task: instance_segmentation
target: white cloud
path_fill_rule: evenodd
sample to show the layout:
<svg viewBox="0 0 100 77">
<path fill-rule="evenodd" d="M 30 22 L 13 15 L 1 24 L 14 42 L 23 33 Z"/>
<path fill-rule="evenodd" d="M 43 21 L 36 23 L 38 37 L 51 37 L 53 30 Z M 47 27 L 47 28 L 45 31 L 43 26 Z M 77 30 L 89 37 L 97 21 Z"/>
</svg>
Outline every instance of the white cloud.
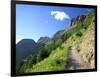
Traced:
<svg viewBox="0 0 100 77">
<path fill-rule="evenodd" d="M 51 15 L 54 16 L 55 19 L 58 20 L 63 21 L 61 20 L 68 19 L 69 20 L 70 19 L 69 15 L 64 12 L 60 11 L 51 11 Z"/>
</svg>

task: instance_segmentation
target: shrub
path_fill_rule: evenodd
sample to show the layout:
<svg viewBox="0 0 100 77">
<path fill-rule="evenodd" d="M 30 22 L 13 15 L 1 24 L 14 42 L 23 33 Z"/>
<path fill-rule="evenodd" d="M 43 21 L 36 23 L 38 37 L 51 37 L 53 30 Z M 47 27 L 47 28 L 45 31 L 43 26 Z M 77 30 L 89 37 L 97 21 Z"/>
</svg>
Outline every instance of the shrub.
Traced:
<svg viewBox="0 0 100 77">
<path fill-rule="evenodd" d="M 55 46 L 56 48 L 62 44 L 62 40 L 60 39 L 59 39 L 55 41 Z"/>
<path fill-rule="evenodd" d="M 62 50 L 65 48 L 61 45 L 60 48 Z"/>
<path fill-rule="evenodd" d="M 37 58 L 37 62 L 39 62 L 45 58 L 49 56 L 50 52 L 49 51 L 44 48 L 46 47 L 42 47 L 38 53 Z"/>
<path fill-rule="evenodd" d="M 76 36 L 81 37 L 83 35 L 82 32 L 78 32 L 77 31 Z"/>
<path fill-rule="evenodd" d="M 57 65 L 61 65 L 61 60 L 55 60 L 55 61 Z"/>
</svg>

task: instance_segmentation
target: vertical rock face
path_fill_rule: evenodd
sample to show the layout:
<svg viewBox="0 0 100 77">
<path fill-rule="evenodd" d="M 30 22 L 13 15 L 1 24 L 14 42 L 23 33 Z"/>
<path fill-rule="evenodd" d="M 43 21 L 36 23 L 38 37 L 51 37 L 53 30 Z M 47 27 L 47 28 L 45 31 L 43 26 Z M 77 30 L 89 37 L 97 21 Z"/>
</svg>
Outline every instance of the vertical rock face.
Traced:
<svg viewBox="0 0 100 77">
<path fill-rule="evenodd" d="M 86 15 L 83 15 L 79 16 L 75 17 L 77 18 L 72 18 L 70 26 L 73 26 L 79 22 L 84 22 L 86 18 Z"/>
<path fill-rule="evenodd" d="M 72 18 L 70 26 L 71 26 L 75 25 L 76 21 L 76 19 L 74 18 Z"/>
<path fill-rule="evenodd" d="M 35 42 L 34 40 L 30 39 L 25 39 L 21 40 L 18 44 L 17 42 L 16 49 L 16 62 L 20 62 L 21 61 L 31 54 L 31 53 L 35 52 L 35 50 L 38 46 Z"/>
</svg>

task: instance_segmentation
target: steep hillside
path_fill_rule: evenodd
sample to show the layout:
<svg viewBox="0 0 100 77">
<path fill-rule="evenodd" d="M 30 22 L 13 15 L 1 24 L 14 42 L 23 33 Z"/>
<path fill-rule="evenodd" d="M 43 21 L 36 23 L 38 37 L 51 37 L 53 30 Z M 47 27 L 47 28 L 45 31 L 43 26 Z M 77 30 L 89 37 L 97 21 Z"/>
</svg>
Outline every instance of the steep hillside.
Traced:
<svg viewBox="0 0 100 77">
<path fill-rule="evenodd" d="M 26 72 L 26 73 L 33 72 L 38 72 L 55 71 L 64 70 L 68 70 L 83 69 L 94 68 L 94 55 L 95 57 L 94 50 L 94 39 L 95 41 L 94 34 L 95 20 L 94 15 L 95 15 L 94 11 L 90 11 L 92 12 L 82 15 L 81 15 L 71 20 L 72 22 L 69 29 L 62 30 L 57 32 L 56 33 L 52 39 L 47 43 L 42 45 L 40 48 L 38 53 L 34 55 L 34 53 L 28 60 L 30 61 L 27 61 L 22 64 L 18 66 L 17 67 L 17 73 L 21 73 Z"/>
<path fill-rule="evenodd" d="M 70 70 L 81 69 L 91 69 L 96 67 L 94 66 L 95 64 L 94 65 L 95 61 L 94 62 L 95 53 L 94 55 L 95 51 L 94 46 L 95 46 L 95 42 L 94 35 L 95 37 L 94 30 L 95 32 L 94 28 L 95 30 L 95 24 L 96 23 L 92 22 L 87 30 L 87 32 L 79 39 L 81 40 L 79 40 L 75 42 L 74 42 L 69 51 L 68 56 L 70 60 L 68 63 L 69 67 L 68 69 Z"/>
<path fill-rule="evenodd" d="M 87 32 L 84 36 L 81 43 L 80 44 L 80 52 L 81 50 L 80 54 L 83 59 L 83 60 L 88 66 L 88 68 L 95 68 L 94 64 L 95 65 L 94 63 L 96 62 L 94 61 L 95 59 L 94 60 L 95 54 L 95 47 L 94 49 L 95 45 L 95 24 L 96 23 L 92 22 Z"/>
</svg>

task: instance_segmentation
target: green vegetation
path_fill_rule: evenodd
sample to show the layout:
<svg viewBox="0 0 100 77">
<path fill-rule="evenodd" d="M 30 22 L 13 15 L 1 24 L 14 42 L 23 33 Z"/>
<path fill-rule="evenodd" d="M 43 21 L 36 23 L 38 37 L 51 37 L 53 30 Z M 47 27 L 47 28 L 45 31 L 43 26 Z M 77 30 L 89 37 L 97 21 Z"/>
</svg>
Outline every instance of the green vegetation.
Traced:
<svg viewBox="0 0 100 77">
<path fill-rule="evenodd" d="M 77 50 L 79 53 L 80 49 L 79 44 L 81 41 L 82 36 L 87 32 L 88 28 L 90 25 L 92 21 L 94 16 L 94 12 L 90 12 L 90 13 L 86 15 L 86 20 L 85 18 L 84 22 L 78 21 L 76 25 L 78 26 L 76 26 L 71 28 L 67 30 L 66 30 L 59 35 L 59 37 L 53 38 L 52 39 L 52 40 L 47 43 L 42 45 L 39 49 L 39 51 L 35 54 L 33 54 L 24 61 L 16 66 L 17 73 L 38 72 L 52 71 L 61 70 L 66 70 L 68 66 L 68 54 L 70 47 L 74 44 L 72 43 L 77 43 Z"/>
<path fill-rule="evenodd" d="M 34 67 L 33 65 L 33 70 L 32 68 L 31 73 L 32 71 L 36 72 L 47 71 L 52 71 L 64 69 L 66 66 L 67 61 L 66 63 L 67 59 L 67 56 L 66 58 L 67 52 L 66 53 L 67 49 L 64 49 L 62 50 L 58 48 L 56 50 L 52 51 L 52 55 L 51 53 L 50 56 L 39 63 L 37 63 Z M 64 52 L 61 52 L 62 51 Z"/>
</svg>

